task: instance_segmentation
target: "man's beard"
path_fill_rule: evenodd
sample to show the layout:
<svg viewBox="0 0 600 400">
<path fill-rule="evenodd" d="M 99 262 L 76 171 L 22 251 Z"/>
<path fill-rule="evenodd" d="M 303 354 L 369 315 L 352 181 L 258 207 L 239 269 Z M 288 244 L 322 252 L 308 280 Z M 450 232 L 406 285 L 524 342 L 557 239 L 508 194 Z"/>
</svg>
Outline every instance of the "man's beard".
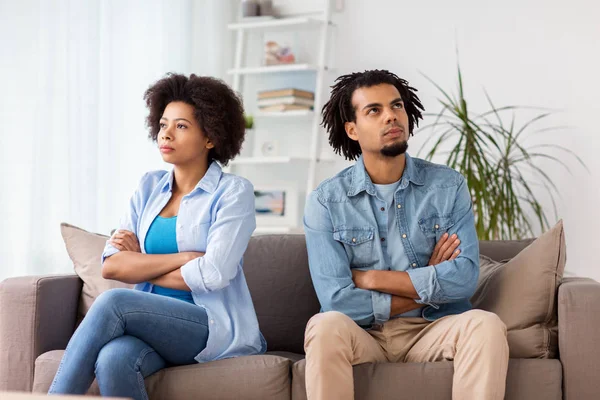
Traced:
<svg viewBox="0 0 600 400">
<path fill-rule="evenodd" d="M 396 143 L 383 147 L 380 151 L 381 154 L 386 157 L 396 157 L 407 152 L 408 144 L 406 140 L 400 142 Z"/>
</svg>

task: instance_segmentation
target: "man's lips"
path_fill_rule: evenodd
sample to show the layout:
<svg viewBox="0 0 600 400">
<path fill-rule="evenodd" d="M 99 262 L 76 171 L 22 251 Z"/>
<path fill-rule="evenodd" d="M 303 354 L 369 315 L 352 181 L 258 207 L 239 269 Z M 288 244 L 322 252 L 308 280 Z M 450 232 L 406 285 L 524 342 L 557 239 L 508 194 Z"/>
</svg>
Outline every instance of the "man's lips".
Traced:
<svg viewBox="0 0 600 400">
<path fill-rule="evenodd" d="M 393 128 L 385 132 L 384 136 L 390 138 L 388 137 L 395 138 L 393 137 L 398 137 L 403 133 L 403 129 L 399 128 Z"/>
<path fill-rule="evenodd" d="M 171 147 L 167 146 L 160 146 L 160 151 L 163 152 L 170 152 L 175 150 Z"/>
</svg>

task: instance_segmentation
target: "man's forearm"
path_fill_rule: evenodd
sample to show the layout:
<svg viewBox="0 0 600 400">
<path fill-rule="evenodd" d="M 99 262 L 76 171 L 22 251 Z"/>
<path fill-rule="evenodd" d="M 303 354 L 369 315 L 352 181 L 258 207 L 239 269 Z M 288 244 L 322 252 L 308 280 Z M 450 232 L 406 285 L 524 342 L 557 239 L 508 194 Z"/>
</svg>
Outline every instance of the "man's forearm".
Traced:
<svg viewBox="0 0 600 400">
<path fill-rule="evenodd" d="M 192 259 L 194 255 L 186 252 L 169 254 L 147 254 L 130 251 L 121 251 L 105 259 L 102 269 L 102 276 L 106 279 L 111 279 L 121 281 L 127 283 L 134 284 L 148 281 L 166 274 L 179 268 Z"/>
<path fill-rule="evenodd" d="M 414 299 L 409 298 L 405 297 L 396 296 L 392 296 L 391 305 L 390 316 L 394 316 L 423 307 L 421 304 L 415 303 Z"/>
<path fill-rule="evenodd" d="M 168 273 L 151 280 L 149 282 L 153 284 L 168 288 L 182 290 L 187 291 L 191 291 L 191 290 L 184 280 L 181 273 L 181 269 L 178 268 Z"/>
<path fill-rule="evenodd" d="M 411 299 L 419 299 L 420 297 L 416 291 L 407 272 L 401 271 L 389 271 L 371 270 L 365 272 L 368 274 L 365 280 L 368 289 Z"/>
</svg>

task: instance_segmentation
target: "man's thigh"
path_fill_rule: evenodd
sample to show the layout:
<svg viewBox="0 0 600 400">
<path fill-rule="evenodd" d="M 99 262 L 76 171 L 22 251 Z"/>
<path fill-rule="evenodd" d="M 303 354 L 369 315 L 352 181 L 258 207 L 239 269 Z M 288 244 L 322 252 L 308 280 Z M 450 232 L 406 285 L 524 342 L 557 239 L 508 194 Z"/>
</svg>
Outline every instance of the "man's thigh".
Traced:
<svg viewBox="0 0 600 400">
<path fill-rule="evenodd" d="M 356 324 L 352 319 L 342 313 L 333 311 L 318 314 L 312 317 L 309 321 L 307 325 L 305 337 L 305 350 L 307 353 L 307 357 L 320 356 L 333 352 L 341 352 L 346 354 L 352 365 L 373 362 L 383 362 L 387 361 L 383 338 L 377 335 L 377 332 L 370 333 Z"/>
<path fill-rule="evenodd" d="M 402 361 L 411 362 L 430 362 L 454 359 L 460 341 L 468 341 L 477 337 L 487 337 L 498 331 L 506 332 L 505 326 L 496 314 L 481 310 L 474 309 L 461 314 L 444 317 L 428 324 L 418 333 L 407 347 Z"/>
</svg>

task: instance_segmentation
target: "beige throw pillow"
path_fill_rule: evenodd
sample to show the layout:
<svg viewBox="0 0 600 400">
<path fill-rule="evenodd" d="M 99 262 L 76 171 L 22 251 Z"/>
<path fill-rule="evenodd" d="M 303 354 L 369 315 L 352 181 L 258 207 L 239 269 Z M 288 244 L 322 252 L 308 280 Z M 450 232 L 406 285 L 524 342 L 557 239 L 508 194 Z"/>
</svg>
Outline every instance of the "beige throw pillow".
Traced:
<svg viewBox="0 0 600 400">
<path fill-rule="evenodd" d="M 80 298 L 78 314 L 81 319 L 87 312 L 95 299 L 100 293 L 113 288 L 130 288 L 134 286 L 117 281 L 104 279 L 101 274 L 101 256 L 108 236 L 89 232 L 82 229 L 66 223 L 61 223 L 61 233 L 69 256 L 73 262 L 76 274 L 82 279 L 83 283 L 82 293 Z"/>
<path fill-rule="evenodd" d="M 557 310 L 556 305 L 557 289 L 562 280 L 566 259 L 566 247 L 562 219 L 551 229 L 538 238 L 512 259 L 499 262 L 484 256 L 480 256 L 480 276 L 477 290 L 471 300 L 474 307 L 493 312 L 498 315 L 507 326 L 510 358 L 554 358 L 557 354 Z"/>
</svg>

